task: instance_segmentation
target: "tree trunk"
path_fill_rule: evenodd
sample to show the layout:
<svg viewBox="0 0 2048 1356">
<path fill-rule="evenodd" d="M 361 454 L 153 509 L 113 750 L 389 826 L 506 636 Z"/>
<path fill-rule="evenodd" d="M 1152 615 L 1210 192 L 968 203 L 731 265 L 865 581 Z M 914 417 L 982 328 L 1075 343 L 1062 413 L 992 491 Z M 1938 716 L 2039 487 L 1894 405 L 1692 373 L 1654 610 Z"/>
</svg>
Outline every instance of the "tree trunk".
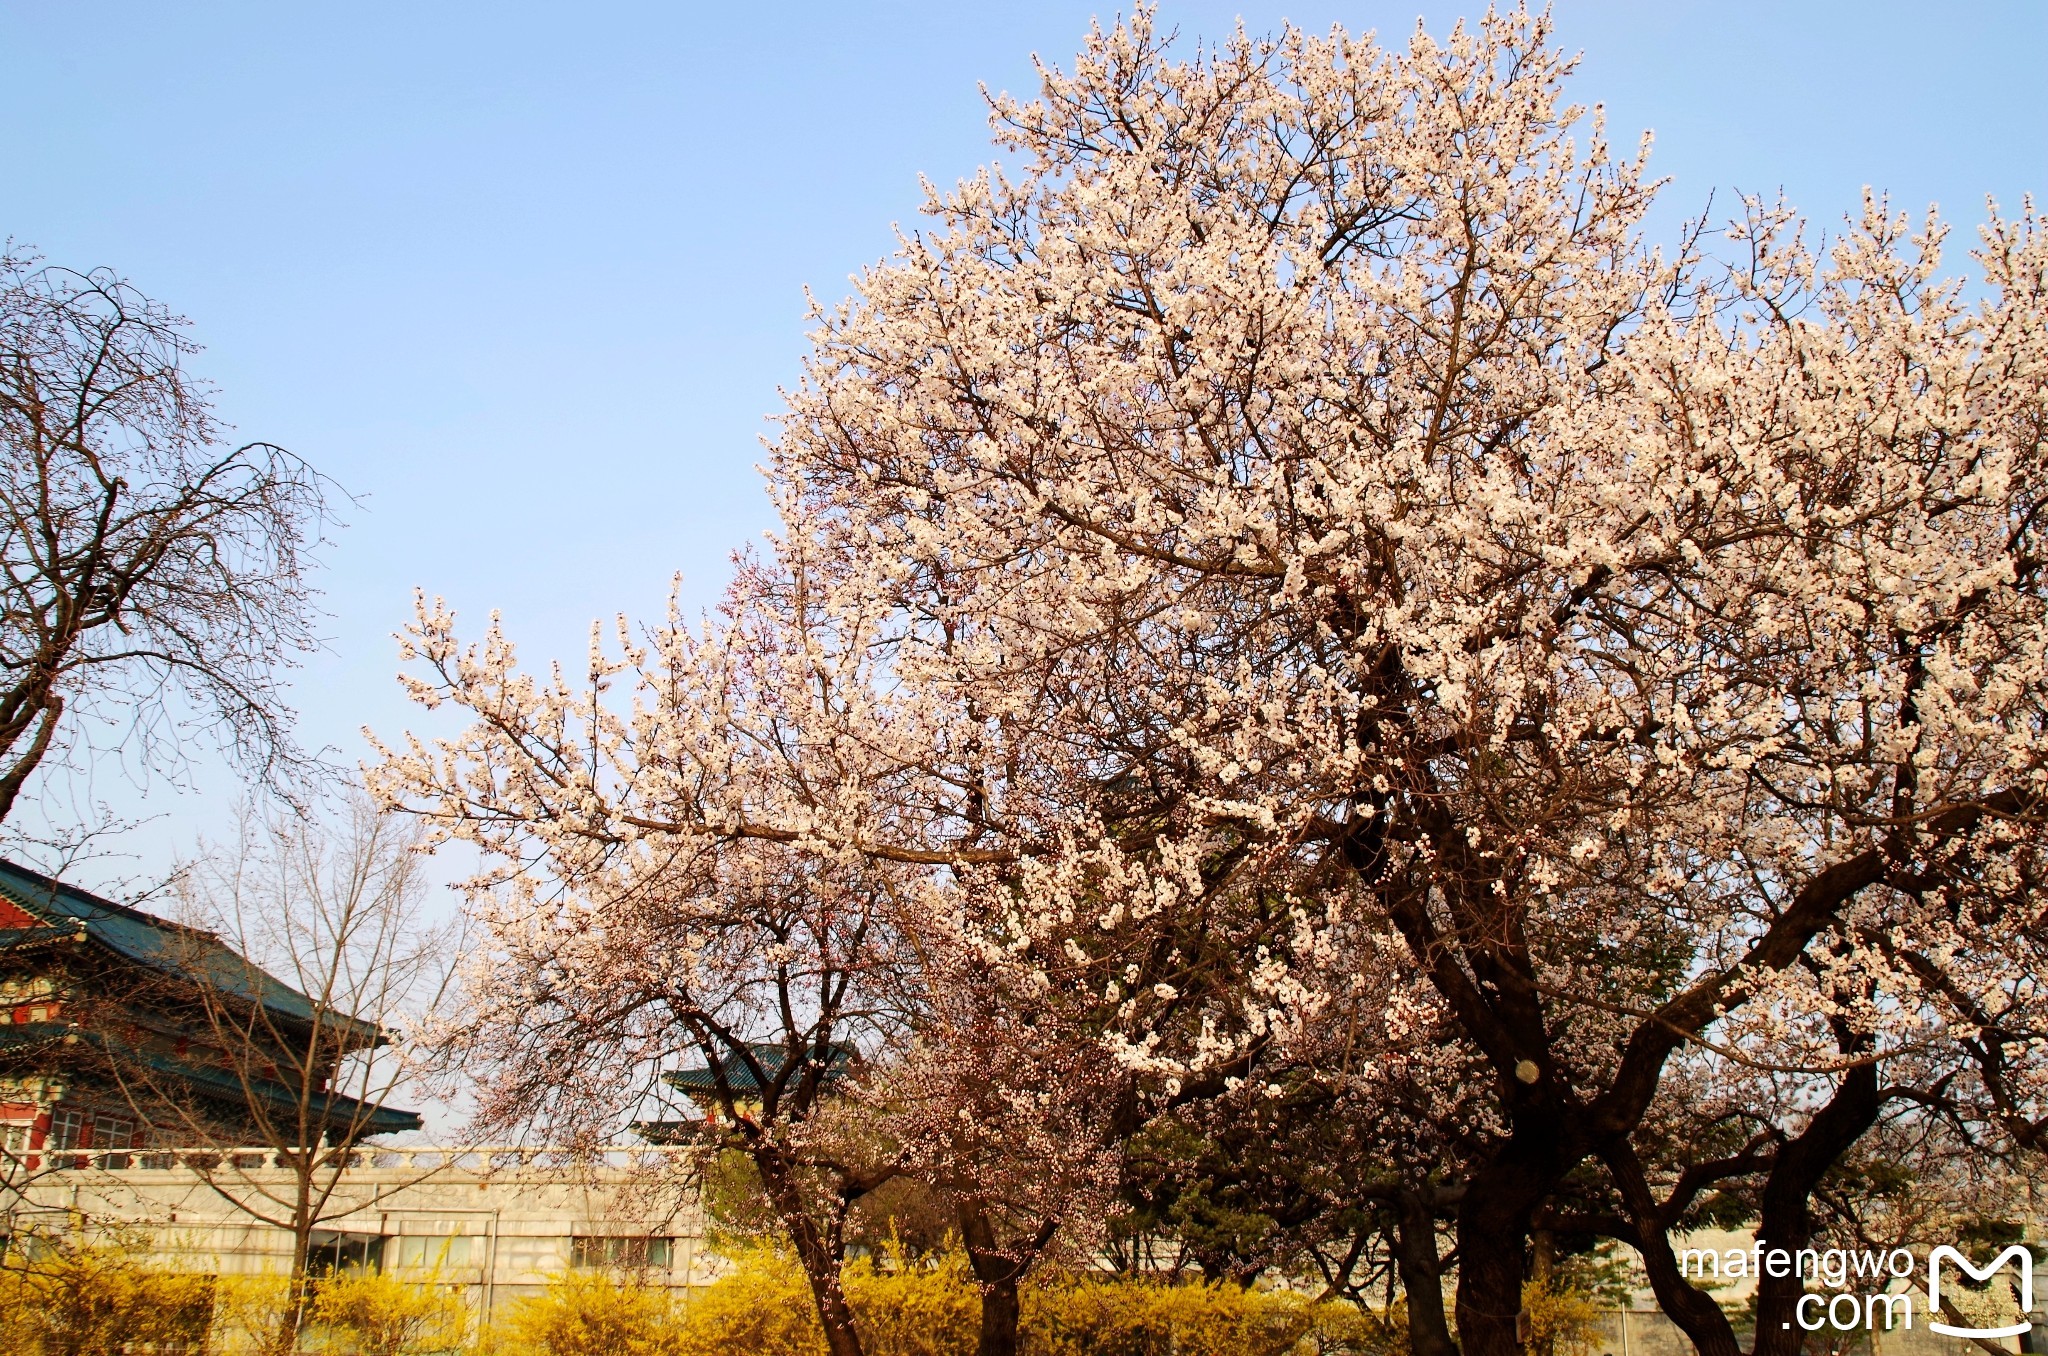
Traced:
<svg viewBox="0 0 2048 1356">
<path fill-rule="evenodd" d="M 1020 1306 L 1017 1282 L 1013 1279 L 987 1282 L 982 1285 L 982 1308 L 976 1356 L 1016 1356 L 1019 1349 Z"/>
<path fill-rule="evenodd" d="M 16 759 L 0 778 L 0 820 L 4 820 L 11 811 L 22 788 L 49 750 L 64 706 L 63 697 L 54 693 L 42 697 L 37 707 L 41 711 L 42 723 L 28 749 Z M 10 755 L 21 730 L 5 731 L 5 747 L 0 749 L 0 756 Z"/>
<path fill-rule="evenodd" d="M 956 1200 L 956 1213 L 964 1245 L 981 1294 L 982 1304 L 977 1356 L 1017 1356 L 1019 1349 L 1019 1283 L 1049 1235 L 1044 1233 L 1020 1250 L 1005 1252 L 999 1246 L 990 1220 L 973 1200 L 963 1197 Z"/>
<path fill-rule="evenodd" d="M 1701 1356 L 1742 1356 L 1732 1324 L 1712 1296 L 1687 1281 L 1673 1253 L 1665 1223 L 1633 1147 L 1625 1140 L 1606 1148 L 1603 1155 L 1637 1233 L 1634 1241 L 1659 1308 L 1679 1326 Z"/>
<path fill-rule="evenodd" d="M 1456 1295 L 1456 1310 L 1460 1347 L 1465 1356 L 1524 1356 L 1521 1334 L 1524 1221 L 1498 1218 L 1510 1212 L 1485 1209 L 1483 1204 L 1461 1213 L 1459 1233 L 1459 1277 Z"/>
<path fill-rule="evenodd" d="M 1796 1308 L 1805 1288 L 1796 1266 L 1796 1252 L 1812 1241 L 1811 1195 L 1831 1166 L 1874 1124 L 1882 1104 L 1875 1064 L 1863 1064 L 1847 1070 L 1830 1101 L 1812 1118 L 1804 1132 L 1781 1147 L 1763 1188 L 1758 1236 L 1766 1261 L 1779 1249 L 1794 1257 L 1786 1276 L 1773 1276 L 1767 1266 L 1758 1280 L 1754 1356 L 1798 1356 L 1807 1333 L 1799 1326 Z M 1846 1053 L 1856 1054 L 1861 1042 L 1844 1042 Z"/>
<path fill-rule="evenodd" d="M 772 1147 L 755 1147 L 751 1153 L 766 1191 L 790 1237 L 807 1277 L 830 1356 L 862 1356 L 862 1348 L 840 1278 L 843 1259 L 843 1210 L 822 1229 L 804 1203 L 802 1189 L 791 1166 Z"/>
<path fill-rule="evenodd" d="M 310 1302 L 309 1257 L 313 1222 L 306 1204 L 310 1196 L 309 1185 L 302 1180 L 299 1184 L 299 1198 L 293 1221 L 293 1247 L 284 1302 L 271 1338 L 269 1350 L 277 1356 L 288 1356 L 297 1350 Z"/>
<path fill-rule="evenodd" d="M 1459 1273 L 1456 1312 L 1460 1348 L 1464 1356 L 1525 1356 L 1522 1337 L 1525 1248 L 1535 1211 L 1581 1155 L 1568 1147 L 1556 1117 L 1536 1112 L 1517 1126 L 1508 1144 L 1470 1180 L 1457 1215 Z"/>
<path fill-rule="evenodd" d="M 1554 1294 L 1555 1240 L 1552 1231 L 1546 1228 L 1534 1228 L 1531 1237 L 1530 1262 L 1530 1279 L 1546 1298 Z M 1524 1347 L 1534 1356 L 1554 1356 L 1554 1335 L 1546 1334 L 1538 1340 L 1531 1332 L 1524 1337 Z"/>
<path fill-rule="evenodd" d="M 1442 1289 L 1442 1269 L 1437 1247 L 1435 1210 L 1419 1193 L 1402 1191 L 1397 1198 L 1398 1216 L 1394 1232 L 1397 1270 L 1407 1306 L 1409 1350 L 1412 1356 L 1459 1356 L 1458 1347 L 1451 1337 Z"/>
<path fill-rule="evenodd" d="M 289 1356 L 296 1350 L 308 1299 L 306 1279 L 302 1273 L 289 1276 L 286 1294 L 267 1348 L 273 1356 Z"/>
</svg>

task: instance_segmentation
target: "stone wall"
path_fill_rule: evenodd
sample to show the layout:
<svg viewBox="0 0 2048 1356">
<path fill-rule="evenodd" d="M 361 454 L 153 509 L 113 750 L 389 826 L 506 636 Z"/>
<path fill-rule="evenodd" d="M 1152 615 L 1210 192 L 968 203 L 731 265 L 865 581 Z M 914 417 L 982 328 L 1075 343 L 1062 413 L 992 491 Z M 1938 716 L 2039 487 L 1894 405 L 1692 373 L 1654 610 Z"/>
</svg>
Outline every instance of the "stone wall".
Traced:
<svg viewBox="0 0 2048 1356">
<path fill-rule="evenodd" d="M 376 1261 L 391 1273 L 461 1287 L 481 1311 L 541 1289 L 550 1277 L 576 1265 L 624 1265 L 671 1289 L 704 1286 L 717 1277 L 719 1264 L 704 1246 L 703 1218 L 687 1176 L 688 1151 L 632 1147 L 577 1160 L 527 1150 L 362 1150 L 340 1174 L 315 1239 L 329 1261 Z M 288 1218 L 295 1180 L 264 1150 L 226 1154 L 136 1153 L 65 1154 L 37 1163 L 15 1193 L 9 1234 L 80 1231 L 131 1242 L 161 1264 L 225 1275 L 282 1272 L 290 1267 L 290 1232 L 270 1221 Z"/>
</svg>

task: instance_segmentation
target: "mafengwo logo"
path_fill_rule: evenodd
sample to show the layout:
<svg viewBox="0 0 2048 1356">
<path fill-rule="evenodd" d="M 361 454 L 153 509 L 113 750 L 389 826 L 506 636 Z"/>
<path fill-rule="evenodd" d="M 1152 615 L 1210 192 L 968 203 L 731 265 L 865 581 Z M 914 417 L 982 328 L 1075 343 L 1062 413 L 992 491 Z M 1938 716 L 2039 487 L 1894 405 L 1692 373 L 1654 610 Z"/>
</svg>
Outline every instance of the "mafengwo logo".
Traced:
<svg viewBox="0 0 2048 1356">
<path fill-rule="evenodd" d="M 1959 1337 L 1995 1339 L 2018 1336 L 2029 1331 L 2031 1320 L 2003 1326 L 1984 1328 L 1957 1327 L 1938 1320 L 1942 1310 L 1941 1284 L 1943 1260 L 1947 1260 L 1979 1284 L 1988 1283 L 1997 1272 L 2009 1262 L 2016 1263 L 2019 1277 L 2017 1292 L 2021 1312 L 2031 1314 L 2033 1307 L 2033 1258 L 2030 1249 L 2020 1245 L 2012 1245 L 1980 1270 L 1952 1246 L 1942 1245 L 1932 1250 L 1927 1259 L 1928 1327 L 1932 1332 Z"/>
<path fill-rule="evenodd" d="M 1686 1249 L 1680 1257 L 1680 1273 L 1698 1279 L 1734 1280 L 1795 1276 L 1833 1293 L 1803 1293 L 1795 1307 L 1796 1324 L 1806 1331 L 1912 1328 L 1915 1300 L 1909 1284 L 1921 1270 L 1910 1250 L 1778 1249 L 1758 1244 L 1750 1249 L 1708 1250 Z M 2014 1244 L 1980 1267 L 1951 1245 L 1936 1246 L 1925 1258 L 1926 1329 L 1941 1335 L 1991 1340 L 2021 1336 L 2032 1327 L 2034 1255 L 2027 1246 Z M 1973 1328 L 1944 1320 L 1960 1312 L 1944 1300 L 1944 1281 L 1973 1290 L 1987 1286 L 2003 1272 L 2021 1314 L 2020 1322 Z M 1905 1282 L 1909 1289 L 1895 1293 L 1890 1287 Z"/>
</svg>

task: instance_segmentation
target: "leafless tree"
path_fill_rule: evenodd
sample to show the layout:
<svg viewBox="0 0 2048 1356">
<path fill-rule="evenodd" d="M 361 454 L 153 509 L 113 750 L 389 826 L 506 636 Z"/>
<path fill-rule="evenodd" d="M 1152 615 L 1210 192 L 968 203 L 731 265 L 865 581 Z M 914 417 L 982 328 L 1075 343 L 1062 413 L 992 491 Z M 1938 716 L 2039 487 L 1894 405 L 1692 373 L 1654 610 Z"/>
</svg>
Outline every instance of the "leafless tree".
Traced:
<svg viewBox="0 0 2048 1356">
<path fill-rule="evenodd" d="M 276 1336 L 280 1350 L 289 1350 L 302 1318 L 317 1234 L 412 1182 L 393 1180 L 371 1188 L 344 1180 L 365 1137 L 419 1128 L 419 1117 L 388 1105 L 408 1078 L 409 1067 L 393 1037 L 397 1026 L 430 1010 L 444 992 L 456 943 L 454 925 L 431 918 L 413 830 L 356 798 L 332 822 L 281 812 L 247 814 L 234 842 L 207 847 L 181 874 L 174 890 L 193 942 L 175 969 L 189 1027 L 203 1031 L 215 1085 L 209 1089 L 187 1075 L 130 1071 L 131 1088 L 158 1140 L 201 1149 L 184 1157 L 237 1212 L 291 1234 L 291 1298 Z"/>
<path fill-rule="evenodd" d="M 35 770 L 108 739 L 152 767 L 177 767 L 195 729 L 211 731 L 242 764 L 267 774 L 303 766 L 279 679 L 279 667 L 317 647 L 315 594 L 307 576 L 329 515 L 331 485 L 294 455 L 265 442 L 234 444 L 212 410 L 210 388 L 184 369 L 194 350 L 183 321 L 112 273 L 43 267 L 35 255 L 0 250 L 0 819 L 7 818 Z"/>
</svg>

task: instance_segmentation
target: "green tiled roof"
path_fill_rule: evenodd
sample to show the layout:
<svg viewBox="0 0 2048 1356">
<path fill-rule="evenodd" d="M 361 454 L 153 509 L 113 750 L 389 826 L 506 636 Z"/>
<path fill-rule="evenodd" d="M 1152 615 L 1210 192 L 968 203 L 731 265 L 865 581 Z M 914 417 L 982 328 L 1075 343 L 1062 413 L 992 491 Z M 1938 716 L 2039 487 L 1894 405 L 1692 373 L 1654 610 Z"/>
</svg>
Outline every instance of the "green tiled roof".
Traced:
<svg viewBox="0 0 2048 1356">
<path fill-rule="evenodd" d="M 245 1081 L 231 1071 L 134 1048 L 111 1040 L 96 1031 L 79 1029 L 61 1022 L 0 1025 L 0 1061 L 61 1047 L 69 1040 L 92 1045 L 116 1061 L 141 1067 L 194 1086 L 222 1100 L 243 1105 L 256 1099 L 279 1111 L 291 1111 L 298 1106 L 298 1095 L 279 1081 L 256 1078 Z M 314 1094 L 307 1110 L 327 1125 L 365 1135 L 409 1132 L 422 1128 L 422 1118 L 415 1112 L 373 1104 L 337 1093 Z"/>
<path fill-rule="evenodd" d="M 710 1066 L 704 1066 L 668 1072 L 662 1076 L 662 1081 L 671 1087 L 687 1092 L 714 1092 L 719 1085 Z M 719 1067 L 724 1076 L 726 1086 L 736 1092 L 758 1091 L 758 1086 L 746 1063 L 734 1052 L 720 1060 Z M 785 1048 L 779 1044 L 755 1043 L 748 1046 L 748 1051 L 770 1081 L 777 1077 L 786 1061 Z M 841 1081 L 847 1076 L 853 1055 L 852 1046 L 835 1043 L 830 1049 L 822 1080 L 827 1087 Z"/>
<path fill-rule="evenodd" d="M 636 1121 L 631 1124 L 632 1131 L 650 1144 L 665 1146 L 679 1146 L 698 1142 L 707 1138 L 707 1122 L 700 1120 L 682 1121 L 665 1120 L 661 1121 Z"/>
<path fill-rule="evenodd" d="M 44 927 L 0 929 L 0 950 L 56 940 L 83 932 L 88 939 L 130 961 L 250 1001 L 258 1001 L 275 1013 L 309 1023 L 316 1019 L 312 1005 L 304 995 L 251 962 L 212 934 L 118 904 L 13 863 L 0 859 L 0 896 L 46 923 Z M 331 1023 L 348 1022 L 366 1042 L 380 1037 L 374 1024 L 331 1013 L 326 1018 Z"/>
</svg>

